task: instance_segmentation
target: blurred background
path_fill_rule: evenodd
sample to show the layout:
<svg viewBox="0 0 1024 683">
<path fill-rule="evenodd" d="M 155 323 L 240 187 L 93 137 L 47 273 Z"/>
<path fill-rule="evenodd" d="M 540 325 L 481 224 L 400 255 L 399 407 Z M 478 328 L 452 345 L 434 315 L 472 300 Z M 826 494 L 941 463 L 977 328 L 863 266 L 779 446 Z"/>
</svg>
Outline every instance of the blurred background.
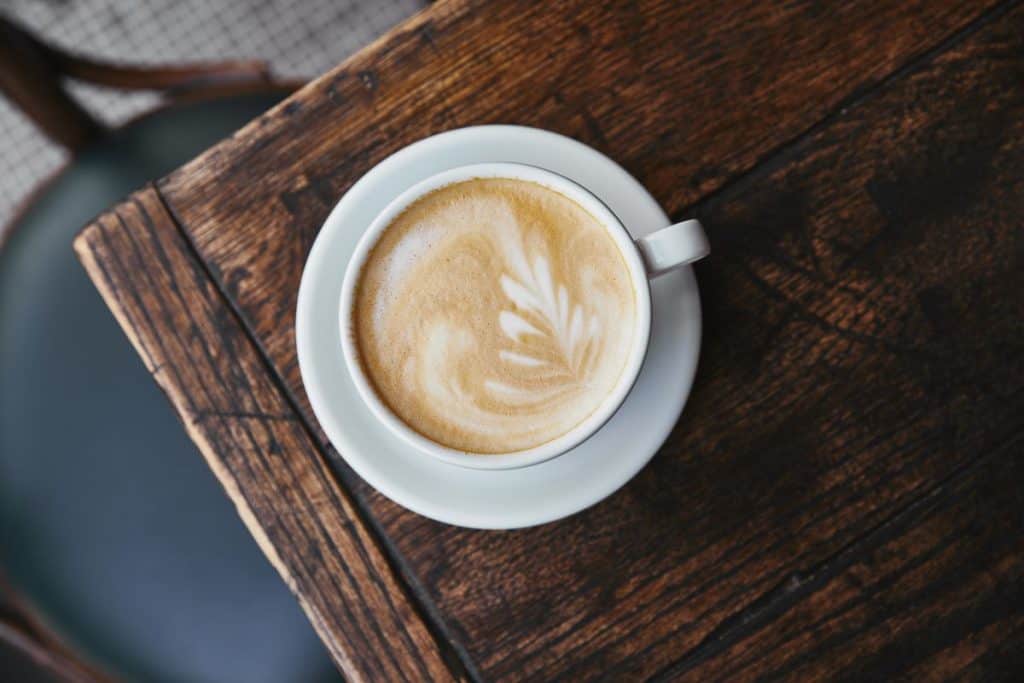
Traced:
<svg viewBox="0 0 1024 683">
<path fill-rule="evenodd" d="M 337 681 L 341 679 L 296 601 L 251 538 L 228 499 L 74 257 L 70 240 L 90 219 L 133 190 L 177 167 L 280 100 L 296 84 L 324 72 L 422 7 L 418 0 L 0 0 L 0 323 L 0 683 L 47 681 L 106 683 L 111 681 L 249 683 Z M 171 66 L 228 60 L 264 60 L 275 82 L 244 94 L 207 91 L 202 97 L 177 99 L 152 91 L 126 91 L 86 84 L 48 72 L 63 59 L 38 41 L 58 50 L 121 66 Z M 47 138 L 7 96 L 48 92 L 47 86 L 63 88 L 101 125 L 71 153 Z M 46 78 L 23 67 L 42 62 Z"/>
<path fill-rule="evenodd" d="M 309 79 L 328 69 L 424 5 L 419 0 L 1 0 L 0 10 L 53 45 L 94 57 L 131 64 L 172 64 L 191 61 L 255 58 L 267 61 L 276 77 Z M 0 97 L 0 226 L 7 225 L 18 203 L 40 180 L 55 171 L 65 159 L 65 152 L 45 139 L 6 99 Z M 157 104 L 160 96 L 150 93 L 126 93 L 79 83 L 69 83 L 69 89 L 94 114 L 109 124 L 120 124 Z"/>
</svg>

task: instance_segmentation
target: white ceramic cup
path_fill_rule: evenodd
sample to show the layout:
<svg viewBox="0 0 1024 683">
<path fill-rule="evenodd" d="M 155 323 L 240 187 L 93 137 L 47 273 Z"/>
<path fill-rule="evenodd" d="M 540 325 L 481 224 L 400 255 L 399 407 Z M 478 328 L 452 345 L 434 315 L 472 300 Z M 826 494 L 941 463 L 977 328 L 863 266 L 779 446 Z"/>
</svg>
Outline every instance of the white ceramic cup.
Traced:
<svg viewBox="0 0 1024 683">
<path fill-rule="evenodd" d="M 580 444 L 600 429 L 623 403 L 639 375 L 649 342 L 652 323 L 649 279 L 707 256 L 710 246 L 698 220 L 689 220 L 668 226 L 634 241 L 626 228 L 605 204 L 583 187 L 568 178 L 538 167 L 516 163 L 486 163 L 459 167 L 432 176 L 414 185 L 390 202 L 371 224 L 358 243 L 346 270 L 341 293 L 339 312 L 343 353 L 346 365 L 359 393 L 374 415 L 394 434 L 423 453 L 453 465 L 477 469 L 512 469 L 536 464 L 560 455 Z M 408 207 L 419 198 L 444 186 L 477 178 L 507 178 L 534 182 L 549 188 L 575 201 L 601 222 L 620 249 L 629 270 L 636 298 L 634 342 L 618 382 L 592 414 L 567 433 L 536 447 L 508 453 L 477 454 L 446 447 L 416 432 L 390 410 L 376 393 L 359 360 L 353 327 L 353 310 L 356 286 L 369 253 L 387 227 Z"/>
</svg>

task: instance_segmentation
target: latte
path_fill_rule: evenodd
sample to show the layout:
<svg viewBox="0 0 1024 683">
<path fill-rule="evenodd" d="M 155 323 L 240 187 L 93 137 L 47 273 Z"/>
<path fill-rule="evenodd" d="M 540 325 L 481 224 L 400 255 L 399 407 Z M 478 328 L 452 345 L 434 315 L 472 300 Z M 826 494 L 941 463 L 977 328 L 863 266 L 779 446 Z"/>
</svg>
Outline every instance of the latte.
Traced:
<svg viewBox="0 0 1024 683">
<path fill-rule="evenodd" d="M 419 198 L 387 227 L 369 253 L 358 278 L 352 312 L 353 341 L 363 369 L 381 400 L 413 430 L 446 447 L 477 453 L 505 453 L 537 447 L 567 433 L 589 417 L 617 386 L 634 343 L 637 297 L 624 256 L 605 226 L 575 201 L 540 184 L 516 179 L 483 178 L 454 183 Z"/>
</svg>

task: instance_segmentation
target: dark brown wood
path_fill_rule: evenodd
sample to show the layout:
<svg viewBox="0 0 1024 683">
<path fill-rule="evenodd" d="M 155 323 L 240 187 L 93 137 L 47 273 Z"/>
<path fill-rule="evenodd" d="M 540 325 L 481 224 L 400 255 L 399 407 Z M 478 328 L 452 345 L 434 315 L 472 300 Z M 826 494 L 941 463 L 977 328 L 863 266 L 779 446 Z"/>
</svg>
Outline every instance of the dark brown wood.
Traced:
<svg viewBox="0 0 1024 683">
<path fill-rule="evenodd" d="M 698 213 L 713 229 L 714 266 L 703 270 L 701 281 L 708 314 L 706 370 L 715 377 L 733 376 L 731 391 L 715 392 L 725 402 L 747 393 L 734 417 L 749 425 L 759 412 L 769 430 L 731 436 L 733 444 L 761 445 L 761 458 L 798 454 L 792 470 L 776 463 L 780 483 L 815 489 L 830 482 L 818 510 L 841 504 L 836 518 L 848 517 L 911 483 L 913 502 L 822 562 L 796 561 L 794 571 L 779 578 L 769 600 L 743 613 L 748 620 L 768 616 L 748 638 L 749 627 L 712 635 L 703 649 L 664 671 L 663 679 L 736 681 L 764 677 L 798 680 L 1011 680 L 1024 652 L 1024 500 L 1020 492 L 1024 429 L 1024 178 L 1024 86 L 1019 55 L 1024 53 L 1024 9 L 1017 7 L 978 27 L 976 32 L 865 98 L 734 186 L 699 206 Z M 874 489 L 831 484 L 845 476 L 877 482 Z M 773 505 L 794 492 L 784 487 L 766 495 Z M 775 431 L 780 449 L 764 438 Z"/>
<path fill-rule="evenodd" d="M 379 159 L 417 138 L 461 125 L 491 122 L 527 123 L 574 135 L 625 163 L 677 217 L 696 210 L 710 230 L 714 256 L 698 267 L 707 332 L 701 367 L 686 413 L 658 457 L 621 492 L 593 509 L 557 524 L 507 533 L 469 531 L 433 523 L 389 503 L 333 457 L 332 461 L 436 632 L 459 655 L 469 675 L 484 679 L 623 680 L 784 675 L 824 679 L 843 672 L 942 678 L 956 667 L 981 678 L 1012 662 L 1015 641 L 984 636 L 1020 623 L 1000 610 L 971 610 L 971 592 L 943 593 L 942 586 L 964 580 L 984 607 L 1022 581 L 1020 547 L 1009 541 L 990 553 L 964 543 L 940 557 L 943 536 L 963 515 L 1020 451 L 1024 392 L 1022 241 L 1024 142 L 1024 12 L 1011 2 L 998 6 L 954 2 L 782 3 L 698 2 L 438 4 L 319 80 L 241 132 L 159 183 L 159 191 L 200 260 L 246 330 L 223 331 L 213 349 L 259 348 L 324 449 L 331 453 L 309 411 L 296 366 L 293 334 L 295 294 L 308 247 L 337 197 Z M 871 604 L 865 621 L 906 625 L 904 632 L 836 617 L 837 636 L 814 626 L 855 594 Z M 1018 529 L 1022 502 L 1006 487 L 990 493 L 1008 506 L 979 509 L 976 518 Z M 253 449 L 232 460 L 214 445 L 203 450 L 215 469 L 241 470 L 265 455 Z M 272 481 L 264 482 L 293 507 L 322 497 Z M 184 351 L 163 356 L 175 372 L 193 372 L 197 360 Z M 165 372 L 162 382 L 184 402 L 193 389 Z M 870 576 L 873 554 L 905 553 Z M 165 282 L 135 285 L 143 296 L 165 296 Z M 147 227 L 128 216 L 123 230 L 145 241 Z M 953 568 L 973 559 L 993 564 L 968 575 Z M 890 585 L 903 561 L 923 568 Z M 944 636 L 924 638 L 934 618 L 944 623 Z M 118 253 L 116 247 L 96 257 L 92 271 Z M 151 338 L 173 331 L 157 318 Z M 303 560 L 320 566 L 316 551 Z"/>
<path fill-rule="evenodd" d="M 146 188 L 124 204 L 99 217 L 76 241 L 76 252 L 159 385 L 163 389 L 257 542 L 292 590 L 348 680 L 453 680 L 438 646 L 394 572 L 345 493 L 341 490 L 303 425 L 277 387 L 257 351 L 189 249 L 154 190 Z M 190 357 L 189 367 L 181 367 L 176 359 Z"/>
<path fill-rule="evenodd" d="M 949 679 L 985 682 L 1018 679 L 1024 668 L 1024 528 L 1020 484 L 1024 479 L 1024 461 L 1018 456 L 1024 441 L 1018 438 L 948 485 L 940 486 L 907 511 L 882 526 L 856 548 L 835 558 L 835 566 L 802 576 L 783 589 L 807 593 L 789 610 L 760 620 L 755 634 L 694 661 L 684 661 L 660 675 L 658 680 L 743 682 L 763 678 L 793 681 L 819 680 L 842 681 L 940 680 Z"/>
<path fill-rule="evenodd" d="M 769 3 L 753 0 L 678 2 L 671 0 L 580 2 L 439 3 L 316 81 L 242 133 L 161 181 L 160 189 L 197 248 L 239 304 L 245 318 L 295 391 L 301 387 L 294 355 L 292 322 L 297 288 L 307 251 L 329 210 L 345 190 L 378 161 L 414 140 L 459 126 L 489 123 L 520 123 L 554 130 L 585 141 L 625 165 L 673 212 L 748 169 L 763 154 L 804 131 L 860 89 L 866 88 L 969 22 L 994 2 L 971 0 L 893 0 L 838 3 L 828 12 L 815 2 Z"/>
</svg>

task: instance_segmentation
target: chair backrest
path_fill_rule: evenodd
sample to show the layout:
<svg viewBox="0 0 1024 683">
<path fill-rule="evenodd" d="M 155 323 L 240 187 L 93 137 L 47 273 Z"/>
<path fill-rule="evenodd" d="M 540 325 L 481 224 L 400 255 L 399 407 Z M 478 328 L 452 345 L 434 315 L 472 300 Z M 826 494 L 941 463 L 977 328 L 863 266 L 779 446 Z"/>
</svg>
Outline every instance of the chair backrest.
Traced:
<svg viewBox="0 0 1024 683">
<path fill-rule="evenodd" d="M 236 61 L 168 67 L 145 68 L 108 64 L 65 52 L 45 43 L 0 13 L 0 88 L 51 140 L 74 152 L 107 133 L 105 126 L 72 98 L 63 86 L 67 78 L 123 89 L 164 90 L 172 99 L 211 98 L 254 92 L 275 91 L 298 87 L 299 83 L 272 80 L 267 64 L 257 61 Z M 81 683 L 112 683 L 112 679 L 80 656 L 49 628 L 0 572 L 0 651 L 14 651 L 49 675 L 46 679 Z"/>
<path fill-rule="evenodd" d="M 161 90 L 177 95 L 216 97 L 268 88 L 297 85 L 289 83 L 273 83 L 267 64 L 260 61 L 233 61 L 165 67 L 137 67 L 110 64 L 71 54 L 46 44 L 6 17 L 0 14 L 0 89 L 35 122 L 50 139 L 71 150 L 77 149 L 103 134 L 104 126 L 72 98 L 63 87 L 64 79 L 73 79 L 125 90 Z"/>
<path fill-rule="evenodd" d="M 70 683 L 112 683 L 112 679 L 80 657 L 43 624 L 28 604 L 24 602 L 9 583 L 0 574 L 0 647 L 5 647 L 17 653 L 58 680 Z"/>
</svg>

